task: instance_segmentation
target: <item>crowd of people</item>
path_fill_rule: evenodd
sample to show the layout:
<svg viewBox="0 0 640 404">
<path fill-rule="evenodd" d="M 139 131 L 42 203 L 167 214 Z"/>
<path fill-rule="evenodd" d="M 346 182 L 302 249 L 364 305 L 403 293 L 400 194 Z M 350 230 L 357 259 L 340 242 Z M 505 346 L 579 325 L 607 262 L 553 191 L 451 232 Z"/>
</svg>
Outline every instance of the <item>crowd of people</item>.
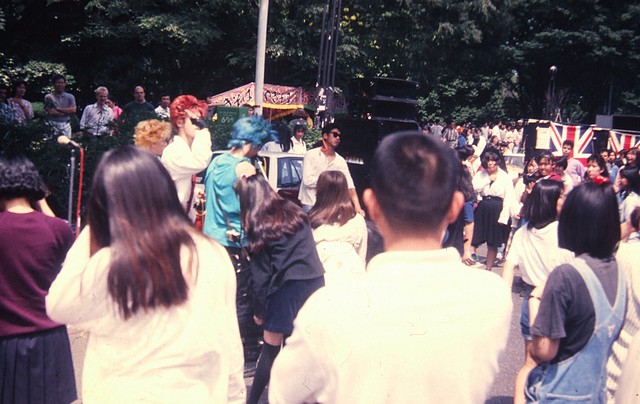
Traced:
<svg viewBox="0 0 640 404">
<path fill-rule="evenodd" d="M 87 224 L 74 241 L 68 223 L 44 213 L 42 200 L 47 192 L 33 163 L 21 156 L 0 156 L 0 256 L 5 266 L 0 275 L 0 332 L 0 402 L 70 402 L 78 398 L 66 325 L 90 331 L 83 369 L 82 398 L 84 402 L 258 402 L 267 387 L 271 403 L 334 402 L 484 402 L 498 369 L 498 357 L 507 342 L 512 309 L 511 289 L 519 269 L 525 297 L 519 316 L 526 357 L 515 381 L 514 402 L 544 402 L 554 399 L 620 403 L 637 394 L 638 360 L 625 360 L 639 354 L 640 302 L 637 256 L 640 245 L 640 169 L 635 148 L 620 157 L 606 149 L 582 162 L 572 157 L 573 144 L 567 140 L 561 157 L 544 150 L 525 164 L 523 175 L 515 175 L 505 164 L 504 153 L 519 142 L 518 135 L 503 135 L 501 125 L 458 129 L 451 123 L 439 130 L 437 121 L 428 130 L 388 135 L 378 145 L 370 167 L 370 187 L 362 192 L 362 206 L 346 161 L 336 150 L 346 134 L 338 124 L 326 124 L 318 147 L 307 150 L 304 119 L 277 126 L 254 114 L 234 123 L 227 151 L 214 156 L 206 120 L 211 112 L 208 104 L 189 94 L 163 100 L 157 109 L 146 101 L 143 87 L 135 87 L 134 100 L 123 108 L 124 113 L 142 109 L 168 118 L 143 120 L 135 126 L 134 145 L 114 149 L 104 154 L 95 171 L 87 207 Z M 286 200 L 272 188 L 254 157 L 264 148 L 304 155 L 299 201 Z M 64 92 L 64 77 L 57 77 L 47 103 L 51 122 L 63 134 L 76 107 L 73 97 Z M 114 119 L 106 87 L 97 87 L 95 105 L 85 108 L 81 122 L 96 135 L 109 135 L 105 119 Z M 193 227 L 196 174 L 205 170 L 206 213 L 201 231 Z M 384 241 L 384 251 L 368 260 L 368 219 Z M 244 385 L 245 364 L 258 360 L 249 394 Z M 486 261 L 479 260 L 476 248 L 487 244 Z M 492 270 L 503 261 L 502 279 Z"/>
</svg>

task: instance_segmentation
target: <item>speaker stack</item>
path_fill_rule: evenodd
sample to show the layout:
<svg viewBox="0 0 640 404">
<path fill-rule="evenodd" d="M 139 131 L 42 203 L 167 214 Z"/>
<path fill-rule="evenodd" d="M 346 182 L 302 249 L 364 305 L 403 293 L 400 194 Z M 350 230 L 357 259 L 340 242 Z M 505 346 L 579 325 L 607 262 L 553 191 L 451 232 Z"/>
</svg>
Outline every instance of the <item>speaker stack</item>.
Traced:
<svg viewBox="0 0 640 404">
<path fill-rule="evenodd" d="M 348 100 L 348 115 L 344 117 L 337 117 L 335 121 L 342 127 L 342 137 L 338 151 L 347 161 L 358 192 L 368 186 L 368 165 L 378 144 L 383 137 L 395 132 L 411 130 L 415 131 L 420 129 L 417 120 L 418 105 L 417 96 L 419 84 L 413 81 L 389 78 L 361 78 L 352 80 Z"/>
</svg>

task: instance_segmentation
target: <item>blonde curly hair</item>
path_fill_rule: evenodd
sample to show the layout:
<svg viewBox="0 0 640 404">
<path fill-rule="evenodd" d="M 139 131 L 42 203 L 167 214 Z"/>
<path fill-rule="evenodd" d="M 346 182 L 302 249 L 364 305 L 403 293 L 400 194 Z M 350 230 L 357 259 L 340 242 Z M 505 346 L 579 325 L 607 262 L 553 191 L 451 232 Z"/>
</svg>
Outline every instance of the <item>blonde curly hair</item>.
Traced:
<svg viewBox="0 0 640 404">
<path fill-rule="evenodd" d="M 171 136 L 171 124 L 168 122 L 155 119 L 141 121 L 136 125 L 134 135 L 134 141 L 135 145 L 144 149 L 150 150 L 154 143 L 161 141 L 168 141 Z"/>
</svg>

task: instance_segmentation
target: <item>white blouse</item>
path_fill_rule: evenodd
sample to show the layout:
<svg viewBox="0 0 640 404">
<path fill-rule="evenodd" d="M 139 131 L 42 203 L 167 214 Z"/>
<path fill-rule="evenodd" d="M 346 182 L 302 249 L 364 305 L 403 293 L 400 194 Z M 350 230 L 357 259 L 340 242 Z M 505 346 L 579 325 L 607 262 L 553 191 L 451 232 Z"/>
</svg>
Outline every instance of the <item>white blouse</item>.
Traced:
<svg viewBox="0 0 640 404">
<path fill-rule="evenodd" d="M 185 246 L 181 253 L 183 273 L 189 285 L 189 296 L 186 302 L 169 308 L 157 307 L 146 312 L 141 311 L 124 321 L 106 287 L 111 250 L 105 247 L 90 258 L 90 235 L 87 227 L 70 250 L 60 273 L 52 285 L 46 300 L 47 313 L 54 320 L 90 331 L 83 370 L 82 397 L 84 403 L 146 402 L 163 403 L 187 402 L 192 403 L 245 403 L 245 393 L 243 374 L 243 354 L 235 308 L 235 274 L 226 250 L 216 243 L 200 235 L 193 234 L 197 253 L 193 267 L 188 266 L 189 257 Z"/>
</svg>

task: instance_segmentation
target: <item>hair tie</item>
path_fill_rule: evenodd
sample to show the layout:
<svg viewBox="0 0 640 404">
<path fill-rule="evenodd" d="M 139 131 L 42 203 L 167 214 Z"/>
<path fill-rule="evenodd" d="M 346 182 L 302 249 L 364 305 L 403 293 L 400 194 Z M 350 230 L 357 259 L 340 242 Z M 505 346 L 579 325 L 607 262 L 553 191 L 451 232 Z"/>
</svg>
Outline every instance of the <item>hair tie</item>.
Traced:
<svg viewBox="0 0 640 404">
<path fill-rule="evenodd" d="M 593 180 L 594 183 L 598 185 L 600 185 L 611 182 L 609 181 L 611 180 L 607 177 L 601 175 L 597 175 Z"/>
</svg>

